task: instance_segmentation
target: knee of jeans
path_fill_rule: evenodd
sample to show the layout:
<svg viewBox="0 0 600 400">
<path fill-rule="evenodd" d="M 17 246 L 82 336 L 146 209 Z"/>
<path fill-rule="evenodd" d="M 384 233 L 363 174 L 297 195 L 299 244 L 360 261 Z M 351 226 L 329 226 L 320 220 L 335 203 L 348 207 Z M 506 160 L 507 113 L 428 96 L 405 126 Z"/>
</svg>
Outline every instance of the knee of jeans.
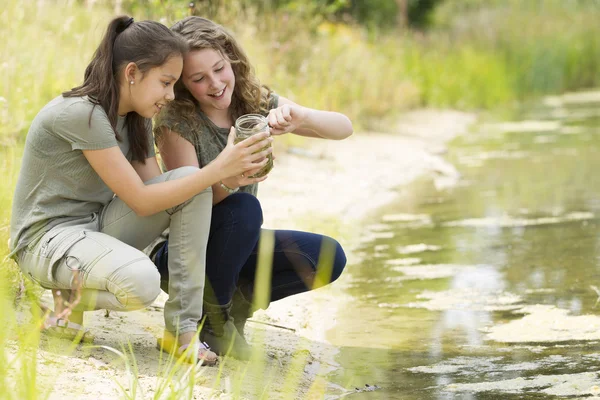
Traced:
<svg viewBox="0 0 600 400">
<path fill-rule="evenodd" d="M 120 285 L 122 290 L 117 296 L 119 300 L 127 310 L 133 310 L 143 308 L 151 305 L 160 293 L 160 275 L 155 265 L 148 259 L 142 259 L 131 263 L 125 267 L 127 271 L 121 271 L 124 275 L 125 282 Z"/>
<path fill-rule="evenodd" d="M 169 179 L 175 179 L 180 178 L 191 175 L 199 171 L 199 168 L 191 166 L 184 166 L 168 171 L 169 176 L 170 174 Z"/>
<path fill-rule="evenodd" d="M 230 207 L 234 208 L 233 214 L 237 220 L 236 222 L 242 229 L 250 234 L 254 233 L 258 234 L 263 221 L 262 207 L 258 199 L 254 196 L 248 193 L 236 193 L 229 196 L 230 203 Z"/>
<path fill-rule="evenodd" d="M 331 282 L 337 280 L 341 275 L 347 263 L 347 259 L 344 251 L 340 243 L 332 239 L 336 242 L 336 247 L 333 265 L 332 269 Z"/>
</svg>

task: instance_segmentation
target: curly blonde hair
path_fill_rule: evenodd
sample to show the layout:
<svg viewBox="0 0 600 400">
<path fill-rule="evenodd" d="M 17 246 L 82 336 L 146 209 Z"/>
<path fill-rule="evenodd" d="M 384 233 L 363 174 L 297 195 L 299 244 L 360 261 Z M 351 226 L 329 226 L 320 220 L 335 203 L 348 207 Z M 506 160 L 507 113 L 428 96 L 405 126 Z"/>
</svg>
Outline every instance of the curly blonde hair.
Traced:
<svg viewBox="0 0 600 400">
<path fill-rule="evenodd" d="M 230 63 L 235 76 L 235 84 L 229 109 L 230 115 L 234 121 L 241 115 L 252 113 L 259 113 L 263 114 L 268 112 L 268 101 L 271 91 L 268 87 L 262 85 L 256 77 L 247 56 L 232 34 L 222 26 L 208 19 L 196 16 L 189 16 L 172 25 L 171 30 L 183 36 L 189 47 L 189 51 L 193 51 L 205 49 L 212 49 L 218 52 Z M 175 99 L 172 105 L 172 109 L 187 110 L 186 114 L 194 112 L 197 102 L 180 79 L 175 86 Z"/>
</svg>

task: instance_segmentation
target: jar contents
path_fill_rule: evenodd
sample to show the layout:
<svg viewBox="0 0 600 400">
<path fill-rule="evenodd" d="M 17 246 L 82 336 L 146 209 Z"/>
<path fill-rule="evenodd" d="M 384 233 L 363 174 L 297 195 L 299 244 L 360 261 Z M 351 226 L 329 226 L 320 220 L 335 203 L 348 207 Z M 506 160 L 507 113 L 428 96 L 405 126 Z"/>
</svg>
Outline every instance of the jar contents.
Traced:
<svg viewBox="0 0 600 400">
<path fill-rule="evenodd" d="M 269 131 L 268 121 L 265 117 L 259 114 L 247 114 L 239 117 L 235 123 L 235 130 L 236 136 L 234 140 L 236 144 L 255 134 Z M 268 154 L 267 157 L 268 161 L 266 165 L 249 178 L 255 178 L 262 177 L 269 173 L 273 167 L 273 161 L 272 154 Z M 269 144 L 258 151 L 262 151 L 272 146 Z"/>
</svg>

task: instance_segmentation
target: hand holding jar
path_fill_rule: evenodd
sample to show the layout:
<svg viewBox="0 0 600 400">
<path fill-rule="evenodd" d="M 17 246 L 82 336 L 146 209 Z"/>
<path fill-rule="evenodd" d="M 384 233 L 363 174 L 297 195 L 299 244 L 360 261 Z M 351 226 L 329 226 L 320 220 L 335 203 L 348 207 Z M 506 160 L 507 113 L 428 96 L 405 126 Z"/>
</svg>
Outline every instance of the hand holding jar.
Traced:
<svg viewBox="0 0 600 400">
<path fill-rule="evenodd" d="M 238 143 L 256 134 L 265 133 L 269 133 L 270 130 L 267 118 L 259 114 L 246 114 L 238 118 L 235 123 L 235 136 L 234 143 Z M 257 171 L 253 170 L 248 172 L 250 178 L 260 178 L 265 176 L 270 172 L 273 167 L 273 157 L 271 152 L 266 155 L 267 159 L 267 163 Z M 270 141 L 268 144 L 258 151 L 264 151 L 272 146 Z"/>
</svg>

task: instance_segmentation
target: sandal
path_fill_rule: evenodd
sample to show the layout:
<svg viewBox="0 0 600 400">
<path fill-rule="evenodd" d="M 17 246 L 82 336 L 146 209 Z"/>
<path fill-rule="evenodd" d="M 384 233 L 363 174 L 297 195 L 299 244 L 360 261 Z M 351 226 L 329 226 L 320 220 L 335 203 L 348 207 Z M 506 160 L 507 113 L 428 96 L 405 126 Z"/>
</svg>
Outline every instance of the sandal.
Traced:
<svg viewBox="0 0 600 400">
<path fill-rule="evenodd" d="M 198 340 L 198 341 L 179 346 L 178 340 L 171 334 L 165 333 L 163 338 L 157 338 L 157 349 L 166 353 L 173 354 L 177 357 L 184 357 L 184 361 L 193 364 L 199 363 L 202 366 L 213 366 L 217 364 L 218 360 L 216 353 L 212 352 L 207 344 Z M 188 350 L 189 346 L 194 346 L 194 348 Z"/>
<path fill-rule="evenodd" d="M 52 316 L 47 318 L 42 331 L 50 336 L 77 342 L 88 343 L 93 343 L 95 338 L 89 331 L 82 326 L 64 319 Z"/>
</svg>

